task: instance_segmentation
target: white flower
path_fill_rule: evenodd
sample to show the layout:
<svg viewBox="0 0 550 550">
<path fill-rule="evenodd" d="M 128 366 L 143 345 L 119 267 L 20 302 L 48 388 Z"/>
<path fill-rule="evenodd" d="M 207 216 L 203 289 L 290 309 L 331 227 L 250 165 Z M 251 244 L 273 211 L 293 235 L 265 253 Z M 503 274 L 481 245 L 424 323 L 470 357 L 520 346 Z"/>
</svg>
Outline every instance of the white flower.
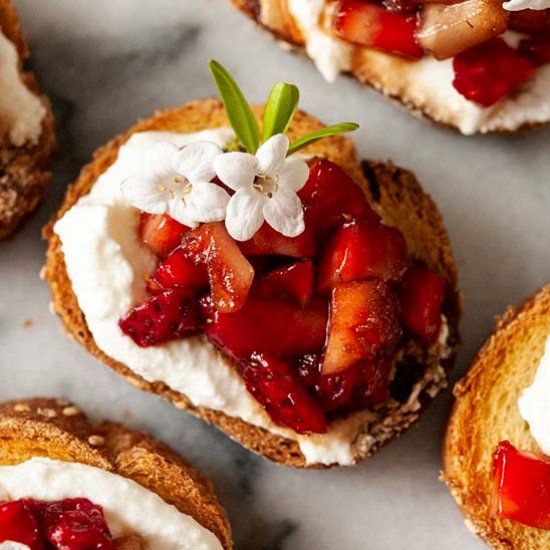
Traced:
<svg viewBox="0 0 550 550">
<path fill-rule="evenodd" d="M 289 139 L 284 134 L 277 134 L 265 142 L 258 150 L 255 156 L 247 153 L 233 152 L 218 156 L 214 161 L 214 167 L 217 175 L 223 183 L 235 191 L 229 202 L 225 221 L 228 232 L 235 240 L 242 241 L 250 239 L 258 230 L 265 221 L 277 231 L 288 237 L 296 237 L 305 230 L 303 208 L 297 193 L 305 184 L 308 178 L 309 170 L 306 162 L 298 158 L 286 158 L 289 145 Z"/>
<path fill-rule="evenodd" d="M 213 162 L 223 151 L 213 142 L 201 141 L 180 148 L 168 142 L 159 142 L 148 151 L 143 164 L 145 168 L 141 173 L 132 176 L 123 182 L 121 188 L 123 195 L 132 206 L 151 214 L 167 214 L 179 222 L 190 227 L 195 227 L 202 222 L 222 221 L 225 217 L 229 196 L 223 188 L 210 182 L 215 176 Z"/>
</svg>

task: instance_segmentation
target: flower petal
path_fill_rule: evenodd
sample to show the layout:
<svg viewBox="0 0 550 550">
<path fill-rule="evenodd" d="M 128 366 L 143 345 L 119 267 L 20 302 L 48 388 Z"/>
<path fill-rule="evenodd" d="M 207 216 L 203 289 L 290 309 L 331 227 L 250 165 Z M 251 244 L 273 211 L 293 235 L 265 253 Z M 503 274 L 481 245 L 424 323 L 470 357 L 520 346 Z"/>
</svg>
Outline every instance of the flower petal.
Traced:
<svg viewBox="0 0 550 550">
<path fill-rule="evenodd" d="M 227 207 L 230 199 L 229 194 L 221 187 L 215 184 L 204 182 L 192 183 L 191 192 L 186 196 L 190 216 L 198 222 L 208 223 L 209 222 L 221 221 L 225 219 Z"/>
<path fill-rule="evenodd" d="M 157 178 L 165 178 L 169 175 L 175 175 L 177 166 L 176 162 L 179 151 L 178 147 L 172 143 L 168 142 L 157 142 L 148 152 L 144 167 L 150 176 Z"/>
<path fill-rule="evenodd" d="M 284 189 L 292 190 L 292 191 L 297 192 L 303 188 L 309 176 L 309 168 L 306 162 L 302 159 L 294 157 L 287 158 L 282 169 L 279 174 L 278 184 Z"/>
<path fill-rule="evenodd" d="M 168 203 L 167 213 L 175 220 L 189 227 L 194 228 L 198 226 L 198 221 L 193 216 L 193 210 L 188 206 L 187 197 L 183 192 L 184 187 L 180 187 L 177 192 L 173 193 L 171 198 Z"/>
<path fill-rule="evenodd" d="M 284 189 L 279 189 L 273 196 L 273 198 L 269 199 L 264 203 L 263 214 L 267 223 L 275 230 L 287 237 L 295 237 L 301 234 L 305 229 L 304 217 L 302 204 L 298 196 L 292 191 Z"/>
<path fill-rule="evenodd" d="M 266 199 L 261 193 L 251 189 L 240 189 L 231 198 L 227 210 L 225 223 L 229 233 L 236 241 L 245 241 L 250 239 L 259 229 L 264 221 L 264 217 L 262 212 Z"/>
<path fill-rule="evenodd" d="M 212 142 L 204 141 L 200 141 L 187 145 L 178 151 L 176 162 L 176 168 L 178 172 L 183 175 L 191 182 L 209 182 L 214 178 L 215 174 L 213 163 L 215 158 L 223 152 L 218 145 Z"/>
<path fill-rule="evenodd" d="M 214 168 L 216 174 L 224 184 L 236 191 L 242 188 L 250 188 L 254 182 L 257 173 L 258 163 L 256 157 L 247 153 L 237 152 L 230 152 L 217 156 L 214 161 Z"/>
<path fill-rule="evenodd" d="M 159 187 L 154 178 L 140 175 L 136 175 L 130 177 L 121 183 L 121 192 L 129 204 L 145 212 L 153 214 L 162 214 L 166 212 L 169 198 L 169 194 L 166 188 Z"/>
<path fill-rule="evenodd" d="M 289 146 L 289 139 L 283 134 L 276 134 L 270 138 L 263 144 L 261 145 L 256 154 L 256 157 L 258 161 L 258 167 L 261 174 L 274 176 L 279 173 L 283 168 L 286 156 Z"/>
</svg>

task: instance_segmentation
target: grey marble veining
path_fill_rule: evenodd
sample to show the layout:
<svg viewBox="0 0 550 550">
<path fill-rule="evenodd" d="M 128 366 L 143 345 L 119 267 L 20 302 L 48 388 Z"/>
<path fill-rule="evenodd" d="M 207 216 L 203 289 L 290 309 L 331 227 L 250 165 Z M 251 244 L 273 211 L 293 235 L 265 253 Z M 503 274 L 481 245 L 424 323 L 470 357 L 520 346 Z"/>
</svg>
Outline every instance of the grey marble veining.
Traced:
<svg viewBox="0 0 550 550">
<path fill-rule="evenodd" d="M 428 410 L 420 425 L 355 469 L 315 472 L 290 470 L 267 463 L 244 450 L 219 433 L 159 399 L 130 387 L 63 335 L 58 321 L 48 313 L 49 291 L 38 278 L 45 247 L 39 230 L 58 205 L 66 188 L 96 148 L 154 110 L 215 94 L 206 69 L 206 59 L 215 57 L 232 69 L 251 100 L 262 101 L 275 80 L 285 79 L 301 86 L 303 107 L 327 121 L 357 120 L 362 126 L 356 137 L 361 155 L 389 159 L 414 170 L 443 210 L 459 262 L 466 304 L 462 348 L 454 379 L 464 373 L 470 360 L 491 329 L 494 316 L 550 280 L 550 253 L 546 238 L 550 232 L 550 128 L 525 135 L 467 138 L 420 123 L 345 77 L 328 86 L 304 60 L 282 51 L 230 8 L 224 0 L 95 0 L 15 0 L 33 51 L 33 64 L 45 90 L 50 94 L 59 120 L 59 145 L 53 189 L 44 205 L 15 238 L 0 245 L 0 399 L 44 393 L 67 396 L 81 403 L 94 417 L 108 416 L 150 432 L 177 448 L 214 480 L 231 519 L 239 550 L 475 550 L 484 547 L 465 530 L 462 519 L 444 486 L 438 480 L 442 434 L 451 399 L 449 391 Z M 24 329 L 24 320 L 32 319 L 32 325 Z"/>
</svg>

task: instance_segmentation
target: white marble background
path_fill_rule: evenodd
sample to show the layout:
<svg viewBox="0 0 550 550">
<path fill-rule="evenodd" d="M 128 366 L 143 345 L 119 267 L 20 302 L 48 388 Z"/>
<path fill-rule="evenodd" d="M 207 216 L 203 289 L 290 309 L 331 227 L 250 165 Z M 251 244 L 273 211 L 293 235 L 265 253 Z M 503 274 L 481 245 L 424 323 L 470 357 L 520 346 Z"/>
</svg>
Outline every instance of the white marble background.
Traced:
<svg viewBox="0 0 550 550">
<path fill-rule="evenodd" d="M 279 49 L 222 0 L 15 0 L 33 51 L 33 63 L 44 89 L 50 94 L 58 116 L 60 140 L 53 189 L 45 204 L 13 240 L 0 244 L 0 399 L 40 394 L 70 396 L 97 417 L 110 416 L 162 438 L 183 453 L 214 480 L 231 518 L 238 550 L 473 550 L 483 548 L 468 532 L 445 487 L 438 480 L 442 433 L 452 397 L 448 391 L 428 412 L 419 426 L 356 469 L 315 472 L 295 471 L 275 466 L 248 453 L 216 431 L 155 397 L 136 391 L 63 336 L 59 322 L 48 313 L 49 289 L 37 278 L 46 250 L 39 231 L 61 199 L 67 185 L 98 146 L 154 110 L 215 94 L 206 69 L 206 59 L 216 57 L 232 70 L 252 100 L 262 101 L 275 80 L 285 79 L 301 86 L 304 108 L 330 122 L 357 120 L 362 126 L 356 137 L 362 155 L 389 159 L 413 169 L 438 202 L 446 218 L 460 267 L 467 310 L 462 326 L 464 341 L 455 378 L 462 374 L 492 327 L 494 316 L 550 280 L 550 181 L 549 129 L 519 136 L 467 138 L 420 123 L 345 77 L 328 86 L 307 62 Z M 33 320 L 30 327 L 22 328 L 26 319 Z"/>
</svg>

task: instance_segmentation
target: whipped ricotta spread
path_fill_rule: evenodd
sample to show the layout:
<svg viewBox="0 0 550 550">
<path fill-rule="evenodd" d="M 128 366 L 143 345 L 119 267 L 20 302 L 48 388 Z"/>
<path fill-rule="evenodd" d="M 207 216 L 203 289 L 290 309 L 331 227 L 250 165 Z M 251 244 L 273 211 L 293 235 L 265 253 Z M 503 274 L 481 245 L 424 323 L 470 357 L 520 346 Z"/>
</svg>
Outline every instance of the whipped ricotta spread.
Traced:
<svg viewBox="0 0 550 550">
<path fill-rule="evenodd" d="M 422 109 L 439 122 L 455 125 L 465 136 L 479 132 L 485 133 L 497 130 L 515 130 L 526 124 L 546 122 L 550 120 L 550 65 L 540 67 L 532 80 L 524 84 L 519 93 L 505 98 L 493 106 L 484 108 L 466 99 L 453 87 L 454 73 L 451 59 L 443 61 L 427 56 L 420 60 L 397 65 L 392 63 L 393 56 L 384 53 L 386 64 L 381 55 L 372 60 L 372 70 L 381 73 L 378 78 L 383 92 L 393 96 L 397 95 L 414 107 Z M 304 37 L 307 52 L 327 81 L 333 81 L 339 73 L 350 71 L 356 50 L 373 51 L 355 46 L 339 39 L 323 26 L 323 16 L 326 0 L 288 0 L 289 8 Z M 510 0 L 505 6 L 509 9 L 522 9 L 509 6 L 529 3 L 543 9 L 550 6 L 550 0 Z M 516 33 L 505 33 L 505 39 Z M 391 76 L 392 72 L 398 73 L 399 77 Z"/>
<path fill-rule="evenodd" d="M 532 436 L 545 454 L 550 455 L 550 409 L 549 405 L 550 401 L 550 335 L 546 342 L 544 353 L 541 359 L 532 385 L 525 390 L 519 399 L 518 404 L 521 416 L 529 425 Z"/>
<path fill-rule="evenodd" d="M 46 110 L 39 97 L 29 90 L 23 81 L 19 69 L 19 59 L 17 50 L 13 43 L 0 31 L 0 137 L 7 135 L 12 144 L 19 147 L 27 143 L 33 144 L 37 142 L 41 133 L 42 123 Z"/>
<path fill-rule="evenodd" d="M 56 501 L 68 498 L 85 498 L 102 507 L 111 533 L 116 538 L 135 533 L 143 539 L 148 550 L 222 550 L 222 545 L 214 534 L 202 526 L 193 518 L 181 512 L 174 506 L 167 503 L 156 494 L 131 480 L 99 468 L 77 463 L 64 462 L 45 458 L 34 458 L 19 465 L 0 467 L 0 488 L 13 500 L 28 498 L 45 501 Z"/>
<path fill-rule="evenodd" d="M 510 0 L 503 3 L 503 7 L 507 10 L 512 11 L 517 11 L 529 9 L 535 10 L 539 10 L 550 9 L 550 0 Z"/>
</svg>

